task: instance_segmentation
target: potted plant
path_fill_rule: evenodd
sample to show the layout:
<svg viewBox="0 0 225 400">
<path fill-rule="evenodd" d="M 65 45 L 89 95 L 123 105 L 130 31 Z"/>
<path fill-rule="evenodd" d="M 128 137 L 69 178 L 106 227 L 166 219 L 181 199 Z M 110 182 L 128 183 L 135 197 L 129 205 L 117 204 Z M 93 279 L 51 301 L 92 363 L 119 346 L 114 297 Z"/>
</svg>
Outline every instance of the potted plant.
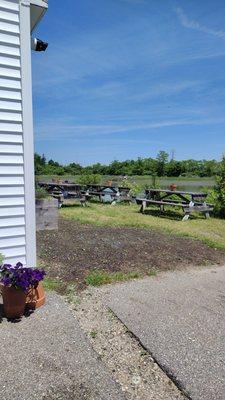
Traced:
<svg viewBox="0 0 225 400">
<path fill-rule="evenodd" d="M 44 279 L 45 271 L 36 269 L 24 267 L 22 263 L 18 263 L 14 266 L 8 264 L 4 264 L 0 269 L 0 282 L 3 286 L 2 294 L 3 300 L 3 305 L 4 313 L 7 318 L 21 318 L 24 313 L 26 305 L 30 308 L 36 308 L 37 302 L 40 298 L 38 291 L 38 287 L 40 286 L 40 282 Z M 41 293 L 42 297 L 41 302 L 38 306 L 44 304 L 45 299 L 41 289 Z"/>
<path fill-rule="evenodd" d="M 170 188 L 171 191 L 176 191 L 177 187 L 177 185 L 173 183 L 172 183 L 169 188 Z"/>
<path fill-rule="evenodd" d="M 57 198 L 53 198 L 44 188 L 37 187 L 35 195 L 36 195 L 36 227 L 37 231 L 46 230 L 57 230 L 58 228 L 58 209 L 60 201 L 60 196 L 57 200 Z"/>
</svg>

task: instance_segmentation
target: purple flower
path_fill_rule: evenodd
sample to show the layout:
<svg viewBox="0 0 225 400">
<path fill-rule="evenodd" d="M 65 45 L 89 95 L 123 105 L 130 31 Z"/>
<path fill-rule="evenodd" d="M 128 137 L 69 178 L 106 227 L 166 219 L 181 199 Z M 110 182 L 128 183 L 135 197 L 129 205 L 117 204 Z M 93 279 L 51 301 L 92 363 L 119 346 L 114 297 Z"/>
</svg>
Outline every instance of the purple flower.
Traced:
<svg viewBox="0 0 225 400">
<path fill-rule="evenodd" d="M 23 264 L 20 262 L 18 262 L 14 268 L 16 269 L 23 268 Z"/>
<path fill-rule="evenodd" d="M 4 264 L 0 269 L 0 282 L 4 285 L 13 287 L 17 289 L 22 289 L 26 293 L 31 287 L 36 288 L 39 282 L 44 279 L 44 277 L 46 274 L 44 270 L 40 270 L 26 267 L 23 267 L 23 264 L 19 262 L 14 266 L 8 264 Z"/>
</svg>

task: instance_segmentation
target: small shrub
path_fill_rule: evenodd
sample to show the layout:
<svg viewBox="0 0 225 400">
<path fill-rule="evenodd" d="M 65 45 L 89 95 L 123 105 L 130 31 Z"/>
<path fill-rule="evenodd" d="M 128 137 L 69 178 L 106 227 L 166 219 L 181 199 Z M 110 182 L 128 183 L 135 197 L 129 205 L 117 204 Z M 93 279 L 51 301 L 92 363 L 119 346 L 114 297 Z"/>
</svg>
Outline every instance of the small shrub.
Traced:
<svg viewBox="0 0 225 400">
<path fill-rule="evenodd" d="M 79 176 L 78 180 L 77 180 L 79 184 L 83 185 L 94 184 L 100 184 L 102 179 L 102 176 L 99 174 L 84 174 L 80 176 Z"/>
<path fill-rule="evenodd" d="M 223 156 L 221 163 L 221 167 L 219 176 L 217 179 L 217 183 L 214 190 L 215 202 L 215 209 L 214 211 L 216 216 L 218 216 L 222 218 L 225 218 L 225 156 Z"/>
<path fill-rule="evenodd" d="M 207 192 L 207 203 L 209 203 L 215 205 L 217 200 L 217 195 L 215 189 L 215 188 Z"/>
<path fill-rule="evenodd" d="M 135 196 L 135 195 L 139 194 L 142 190 L 142 186 L 137 184 L 135 181 L 131 182 L 130 180 L 124 179 L 123 179 L 119 186 L 121 187 L 128 188 L 131 190 L 131 194 Z"/>
<path fill-rule="evenodd" d="M 44 188 L 36 187 L 35 194 L 36 199 L 39 200 L 45 199 L 51 197 L 49 194 Z"/>
</svg>

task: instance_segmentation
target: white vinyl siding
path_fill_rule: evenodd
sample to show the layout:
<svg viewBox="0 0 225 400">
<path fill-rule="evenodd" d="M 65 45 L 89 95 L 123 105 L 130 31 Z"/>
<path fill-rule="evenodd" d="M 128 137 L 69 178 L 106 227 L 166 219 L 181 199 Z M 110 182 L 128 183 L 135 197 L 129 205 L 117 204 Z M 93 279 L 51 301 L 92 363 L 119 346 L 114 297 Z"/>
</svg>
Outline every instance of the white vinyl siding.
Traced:
<svg viewBox="0 0 225 400">
<path fill-rule="evenodd" d="M 25 210 L 24 207 L 0 207 L 0 217 L 4 217 L 7 216 L 11 217 L 13 216 L 24 215 Z"/>
<path fill-rule="evenodd" d="M 9 24 L 11 23 L 5 22 L 2 18 L 1 20 L 1 31 L 6 32 L 18 34 L 20 33 L 19 25 Z"/>
<path fill-rule="evenodd" d="M 19 57 L 20 55 L 20 51 L 19 47 L 14 46 L 10 46 L 6 45 L 4 47 L 1 43 L 0 46 L 0 53 L 3 54 L 9 55 L 11 56 L 15 56 Z"/>
<path fill-rule="evenodd" d="M 25 225 L 25 218 L 20 216 L 16 216 L 18 217 L 9 218 L 11 217 L 4 217 L 0 218 L 0 227 L 15 227 L 15 234 L 16 232 L 16 228 L 17 226 L 21 226 Z"/>
<path fill-rule="evenodd" d="M 2 239 L 0 249 L 3 248 L 8 248 L 20 246 L 24 246 L 25 244 L 25 240 L 23 236 L 16 236 L 14 237 L 6 238 Z"/>
<path fill-rule="evenodd" d="M 21 257 L 24 257 L 26 253 L 26 248 L 25 246 L 21 246 L 17 247 L 18 246 L 14 246 L 10 248 L 5 248 L 1 251 L 7 251 L 8 257 L 11 261 L 13 263 L 17 263 L 19 259 L 21 262 Z M 14 261 L 12 259 L 13 257 Z"/>
<path fill-rule="evenodd" d="M 12 69 L 4 67 L 1 67 L 0 65 L 0 77 L 2 77 L 2 76 L 11 78 L 20 79 L 21 77 L 20 70 Z"/>
<path fill-rule="evenodd" d="M 1 112 L 0 110 L 0 121 L 9 121 L 22 122 L 22 116 L 20 111 L 20 113 L 6 112 Z"/>
<path fill-rule="evenodd" d="M 1 10 L 1 14 L 0 16 L 1 20 L 7 21 L 14 22 L 19 24 L 19 12 L 12 12 L 13 10 L 8 11 L 4 11 L 4 7 L 2 7 L 2 0 L 0 4 Z M 13 3 L 12 1 L 11 3 Z"/>
<path fill-rule="evenodd" d="M 1 90 L 1 87 L 0 90 L 0 100 L 4 99 L 5 100 L 9 100 L 14 101 L 21 100 L 22 98 L 21 92 L 19 91 L 11 91 Z"/>
<path fill-rule="evenodd" d="M 0 226 L 0 235 L 1 239 L 8 238 L 10 238 L 18 236 L 23 236 L 25 239 L 25 226 L 23 225 L 19 226 L 21 227 L 17 227 L 16 233 L 15 233 L 14 227 L 5 227 L 1 228 Z"/>
<path fill-rule="evenodd" d="M 23 195 L 24 197 L 25 191 L 24 193 L 24 188 L 23 186 L 19 186 L 15 185 L 16 186 L 1 186 L 0 189 L 0 197 L 7 197 L 17 195 Z"/>
<path fill-rule="evenodd" d="M 22 134 L 18 133 L 20 134 L 10 133 L 2 133 L 1 136 L 1 143 L 21 143 L 23 142 L 23 138 Z"/>
<path fill-rule="evenodd" d="M 18 111 L 22 111 L 22 106 L 21 102 L 9 101 L 3 100 L 5 101 L 0 100 L 0 110 L 7 110 Z"/>
<path fill-rule="evenodd" d="M 16 175 L 14 176 L 4 176 L 0 175 L 0 186 L 5 186 L 20 185 L 24 185 L 24 180 L 23 176 Z"/>
<path fill-rule="evenodd" d="M 7 153 L 14 154 L 12 153 L 19 154 L 23 154 L 23 147 L 20 143 L 19 146 L 16 142 L 16 144 L 9 144 L 1 143 L 1 131 L 0 133 L 0 153 L 2 154 Z M 0 123 L 1 125 L 1 121 Z"/>
<path fill-rule="evenodd" d="M 21 82 L 20 80 L 12 79 L 13 78 L 9 79 L 6 79 L 0 78 L 0 87 L 4 89 L 11 89 L 20 90 L 21 88 Z"/>
<path fill-rule="evenodd" d="M 26 262 L 26 238 L 25 229 L 24 166 L 23 143 L 23 119 L 21 98 L 21 64 L 19 12 L 19 0 L 0 0 L 0 251 L 5 257 L 5 261 L 14 263 L 19 261 Z"/>
<path fill-rule="evenodd" d="M 0 207 L 15 206 L 24 206 L 25 202 L 24 200 L 24 196 L 17 196 L 13 197 L 4 198 L 6 197 L 1 198 L 0 196 Z"/>
<path fill-rule="evenodd" d="M 23 132 L 22 124 L 6 123 L 1 123 L 0 126 L 0 133 L 1 131 L 6 132 L 6 131 L 9 132 Z"/>
<path fill-rule="evenodd" d="M 16 58 L 11 58 L 4 55 L 0 54 L 0 65 L 3 66 L 9 67 L 20 68 L 20 60 Z M 1 24 L 1 20 L 0 22 Z"/>
<path fill-rule="evenodd" d="M 20 42 L 19 40 L 19 36 L 17 35 L 12 35 L 11 33 L 11 35 L 6 32 L 2 33 L 1 31 L 0 34 L 0 43 L 11 44 L 13 44 L 19 46 Z"/>
<path fill-rule="evenodd" d="M 17 11 L 18 13 L 19 9 L 19 6 L 18 1 L 14 0 L 15 1 L 5 0 L 1 0 L 0 6 L 4 11 L 4 9 L 8 10 Z"/>
</svg>

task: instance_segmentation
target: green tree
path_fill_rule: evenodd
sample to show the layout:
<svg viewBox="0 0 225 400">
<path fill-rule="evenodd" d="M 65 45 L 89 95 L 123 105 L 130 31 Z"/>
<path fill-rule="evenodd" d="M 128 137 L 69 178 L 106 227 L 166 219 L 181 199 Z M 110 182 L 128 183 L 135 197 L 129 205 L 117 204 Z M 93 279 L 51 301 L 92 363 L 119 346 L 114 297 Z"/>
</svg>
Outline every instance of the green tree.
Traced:
<svg viewBox="0 0 225 400">
<path fill-rule="evenodd" d="M 163 151 L 159 151 L 159 152 L 156 159 L 157 159 L 158 164 L 157 165 L 157 172 L 158 176 L 164 176 L 166 172 L 166 164 L 168 163 L 169 155 L 167 152 Z"/>
<path fill-rule="evenodd" d="M 184 170 L 182 166 L 182 163 L 178 161 L 172 160 L 166 165 L 165 171 L 166 169 L 166 175 L 172 177 L 177 177 L 181 175 Z"/>
<path fill-rule="evenodd" d="M 63 176 L 65 174 L 78 175 L 82 174 L 89 175 L 95 174 L 106 175 L 145 175 L 172 176 L 176 177 L 180 175 L 191 176 L 209 177 L 219 175 L 221 167 L 219 162 L 215 160 L 194 160 L 192 159 L 180 161 L 172 160 L 168 162 L 168 153 L 164 151 L 160 151 L 158 154 L 156 159 L 150 158 L 138 158 L 137 160 L 113 161 L 109 165 L 105 165 L 98 163 L 84 167 L 77 163 L 72 163 L 64 166 L 60 164 L 52 159 L 47 162 L 44 155 L 35 154 L 35 175 L 59 175 Z"/>
<path fill-rule="evenodd" d="M 41 156 L 39 154 L 35 153 L 34 157 L 35 169 L 35 173 L 36 175 L 40 175 L 45 173 L 46 160 L 44 156 L 45 155 Z"/>
<path fill-rule="evenodd" d="M 78 183 L 82 185 L 95 184 L 100 184 L 102 179 L 101 175 L 97 174 L 82 174 L 78 179 Z"/>
<path fill-rule="evenodd" d="M 137 159 L 139 160 L 136 160 L 132 171 L 134 175 L 143 175 L 144 169 L 144 164 L 142 159 L 140 158 Z"/>
<path fill-rule="evenodd" d="M 64 167 L 65 171 L 67 174 L 76 175 L 81 173 L 83 168 L 82 167 L 80 164 L 76 163 L 70 163 L 70 164 Z"/>
<path fill-rule="evenodd" d="M 54 161 L 51 159 L 48 161 L 48 165 L 51 166 L 56 167 L 60 167 L 60 164 L 59 163 Z"/>
<path fill-rule="evenodd" d="M 109 169 L 109 174 L 112 175 L 120 175 L 121 173 L 121 166 L 119 161 L 115 160 L 111 163 L 110 162 Z"/>
</svg>

